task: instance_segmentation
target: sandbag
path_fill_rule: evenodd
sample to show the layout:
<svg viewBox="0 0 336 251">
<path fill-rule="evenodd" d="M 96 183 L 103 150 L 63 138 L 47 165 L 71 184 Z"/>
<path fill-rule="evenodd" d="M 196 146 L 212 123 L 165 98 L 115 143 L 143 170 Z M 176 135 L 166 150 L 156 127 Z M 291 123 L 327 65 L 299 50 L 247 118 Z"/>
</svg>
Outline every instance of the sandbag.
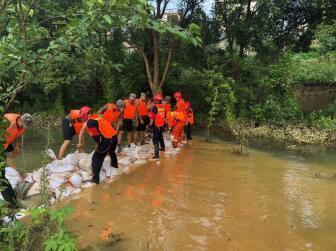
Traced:
<svg viewBox="0 0 336 251">
<path fill-rule="evenodd" d="M 146 164 L 147 161 L 143 159 L 139 159 L 137 160 L 132 164 L 137 165 L 142 165 Z"/>
<path fill-rule="evenodd" d="M 81 175 L 77 174 L 73 174 L 70 178 L 69 181 L 72 185 L 73 187 L 77 188 L 81 187 L 81 185 L 83 181 L 83 179 Z"/>
<path fill-rule="evenodd" d="M 53 190 L 62 186 L 66 181 L 66 180 L 62 178 L 58 178 L 54 177 L 55 178 L 49 179 L 49 183 L 48 187 Z"/>
<path fill-rule="evenodd" d="M 18 171 L 14 168 L 10 167 L 6 167 L 5 170 L 5 177 L 7 178 L 13 189 L 21 182 L 23 181 L 23 179 L 20 175 Z"/>
<path fill-rule="evenodd" d="M 88 171 L 80 170 L 80 173 L 84 182 L 87 181 L 91 181 L 92 177 L 92 173 L 86 172 Z"/>
<path fill-rule="evenodd" d="M 129 158 L 122 158 L 118 159 L 118 164 L 125 165 L 126 166 L 130 166 L 132 163 Z"/>
<path fill-rule="evenodd" d="M 104 168 L 106 175 L 108 178 L 113 177 L 119 175 L 119 171 L 118 168 L 114 168 L 114 167 L 109 166 Z"/>
<path fill-rule="evenodd" d="M 55 173 L 73 172 L 77 170 L 76 166 L 72 164 L 66 163 L 63 162 L 58 160 L 59 161 L 55 161 L 51 164 L 47 165 L 47 169 L 48 168 L 54 173 Z"/>
<path fill-rule="evenodd" d="M 39 194 L 40 184 L 39 182 L 35 182 L 29 190 L 27 194 L 27 197 L 29 197 Z"/>
</svg>

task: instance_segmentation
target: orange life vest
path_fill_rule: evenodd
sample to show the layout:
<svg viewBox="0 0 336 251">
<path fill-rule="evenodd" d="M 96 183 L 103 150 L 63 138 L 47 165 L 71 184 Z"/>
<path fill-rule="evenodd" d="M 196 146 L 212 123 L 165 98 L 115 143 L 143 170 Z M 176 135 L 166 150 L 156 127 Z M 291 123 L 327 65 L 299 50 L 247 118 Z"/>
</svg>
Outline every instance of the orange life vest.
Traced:
<svg viewBox="0 0 336 251">
<path fill-rule="evenodd" d="M 6 141 L 4 144 L 4 148 L 6 148 L 19 137 L 25 132 L 25 128 L 18 128 L 17 121 L 21 116 L 21 115 L 13 113 L 9 113 L 4 115 L 4 118 L 8 120 L 10 123 L 9 127 L 5 130 L 7 130 L 8 134 L 4 134 L 3 137 L 4 137 Z"/>
<path fill-rule="evenodd" d="M 187 111 L 190 125 L 194 125 L 194 114 L 192 108 L 189 108 Z"/>
<path fill-rule="evenodd" d="M 165 105 L 161 104 L 156 104 L 156 105 L 158 112 L 155 118 L 155 123 L 156 127 L 160 127 L 164 126 L 165 120 Z"/>
<path fill-rule="evenodd" d="M 106 106 L 107 108 L 103 115 L 104 119 L 105 119 L 112 124 L 119 118 L 120 114 L 120 110 L 115 104 L 111 103 L 107 103 Z"/>
<path fill-rule="evenodd" d="M 89 119 L 94 120 L 96 120 L 98 123 L 99 130 L 102 136 L 103 136 L 108 139 L 112 138 L 113 136 L 117 135 L 117 132 L 108 120 L 95 114 L 92 114 Z M 93 137 L 97 135 L 96 134 L 95 128 L 87 128 L 89 135 Z"/>
<path fill-rule="evenodd" d="M 75 130 L 76 134 L 79 134 L 85 122 L 86 121 L 83 121 L 80 115 L 80 110 L 71 110 L 70 113 L 70 118 L 73 126 Z"/>
<path fill-rule="evenodd" d="M 186 118 L 184 113 L 183 112 L 175 111 L 170 113 L 171 118 L 175 119 L 173 120 L 181 121 L 185 121 Z"/>
<path fill-rule="evenodd" d="M 170 104 L 165 104 L 165 110 L 167 115 L 169 115 L 169 114 L 171 111 L 171 104 L 169 103 Z"/>
<path fill-rule="evenodd" d="M 137 102 L 137 106 L 138 112 L 140 116 L 148 116 L 148 113 L 147 106 L 146 102 L 140 99 L 138 99 Z"/>
<path fill-rule="evenodd" d="M 123 118 L 125 119 L 129 119 L 133 120 L 135 118 L 136 106 L 135 104 L 132 104 L 128 101 L 130 100 L 125 100 L 125 109 L 123 114 Z"/>
<path fill-rule="evenodd" d="M 183 113 L 185 118 L 185 122 L 186 122 L 188 117 L 187 116 L 186 106 L 185 103 L 184 99 L 180 99 L 176 104 L 176 110 L 177 112 L 181 112 Z"/>
</svg>

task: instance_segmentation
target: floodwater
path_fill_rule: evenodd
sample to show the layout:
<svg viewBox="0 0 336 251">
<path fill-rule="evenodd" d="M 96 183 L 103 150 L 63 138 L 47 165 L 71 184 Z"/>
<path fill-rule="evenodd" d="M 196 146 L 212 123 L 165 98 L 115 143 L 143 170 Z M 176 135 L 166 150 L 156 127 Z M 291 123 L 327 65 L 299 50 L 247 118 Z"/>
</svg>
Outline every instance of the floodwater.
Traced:
<svg viewBox="0 0 336 251">
<path fill-rule="evenodd" d="M 201 138 L 197 138 L 191 144 L 184 147 L 179 154 L 173 157 L 163 157 L 160 163 L 151 162 L 117 178 L 114 182 L 102 184 L 85 190 L 63 202 L 73 206 L 75 211 L 67 221 L 68 228 L 77 235 L 80 248 L 88 250 L 253 250 L 336 250 L 336 183 L 334 157 L 330 157 L 330 161 L 319 161 L 316 156 L 312 159 L 282 151 L 249 149 L 249 156 L 238 156 L 232 153 L 232 144 L 223 141 L 207 142 Z M 29 149 L 25 151 L 26 159 L 29 152 L 35 152 Z M 42 152 L 41 146 L 36 152 Z"/>
</svg>

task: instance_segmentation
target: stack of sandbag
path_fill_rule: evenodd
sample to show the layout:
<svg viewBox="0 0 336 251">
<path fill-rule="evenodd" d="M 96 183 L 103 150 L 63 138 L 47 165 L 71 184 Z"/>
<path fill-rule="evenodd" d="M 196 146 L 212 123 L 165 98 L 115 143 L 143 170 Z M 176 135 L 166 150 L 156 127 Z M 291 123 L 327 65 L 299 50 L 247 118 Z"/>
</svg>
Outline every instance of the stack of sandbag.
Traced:
<svg viewBox="0 0 336 251">
<path fill-rule="evenodd" d="M 15 168 L 10 167 L 6 167 L 5 170 L 5 176 L 8 180 L 12 187 L 14 188 L 20 183 L 24 180 L 23 179 L 19 173 Z"/>
</svg>

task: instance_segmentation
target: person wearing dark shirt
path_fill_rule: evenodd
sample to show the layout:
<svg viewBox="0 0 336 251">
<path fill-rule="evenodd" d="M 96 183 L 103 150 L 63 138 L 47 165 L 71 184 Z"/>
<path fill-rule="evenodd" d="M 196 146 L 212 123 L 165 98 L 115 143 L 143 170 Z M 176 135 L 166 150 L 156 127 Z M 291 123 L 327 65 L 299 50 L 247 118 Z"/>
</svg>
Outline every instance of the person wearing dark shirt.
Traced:
<svg viewBox="0 0 336 251">
<path fill-rule="evenodd" d="M 117 131 L 113 127 L 109 121 L 95 114 L 90 116 L 90 117 L 87 121 L 83 126 L 79 135 L 79 142 L 77 148 L 81 149 L 83 146 L 83 138 L 85 130 L 87 129 L 89 134 L 94 140 L 97 144 L 96 149 L 92 157 L 92 174 L 93 172 L 92 182 L 99 184 L 100 180 L 99 174 L 103 164 L 105 158 L 108 153 L 111 158 L 111 166 L 118 168 L 118 162 L 117 157 L 115 152 L 118 142 Z"/>
<path fill-rule="evenodd" d="M 163 137 L 163 133 L 165 124 L 165 106 L 162 104 L 163 98 L 162 94 L 157 94 L 155 95 L 154 100 L 155 103 L 151 110 L 150 115 L 149 113 L 150 121 L 150 126 L 152 127 L 153 135 L 154 155 L 152 159 L 152 160 L 156 160 L 160 158 L 159 153 L 160 150 L 165 152 L 165 145 Z M 160 146 L 161 148 L 158 147 Z"/>
</svg>

